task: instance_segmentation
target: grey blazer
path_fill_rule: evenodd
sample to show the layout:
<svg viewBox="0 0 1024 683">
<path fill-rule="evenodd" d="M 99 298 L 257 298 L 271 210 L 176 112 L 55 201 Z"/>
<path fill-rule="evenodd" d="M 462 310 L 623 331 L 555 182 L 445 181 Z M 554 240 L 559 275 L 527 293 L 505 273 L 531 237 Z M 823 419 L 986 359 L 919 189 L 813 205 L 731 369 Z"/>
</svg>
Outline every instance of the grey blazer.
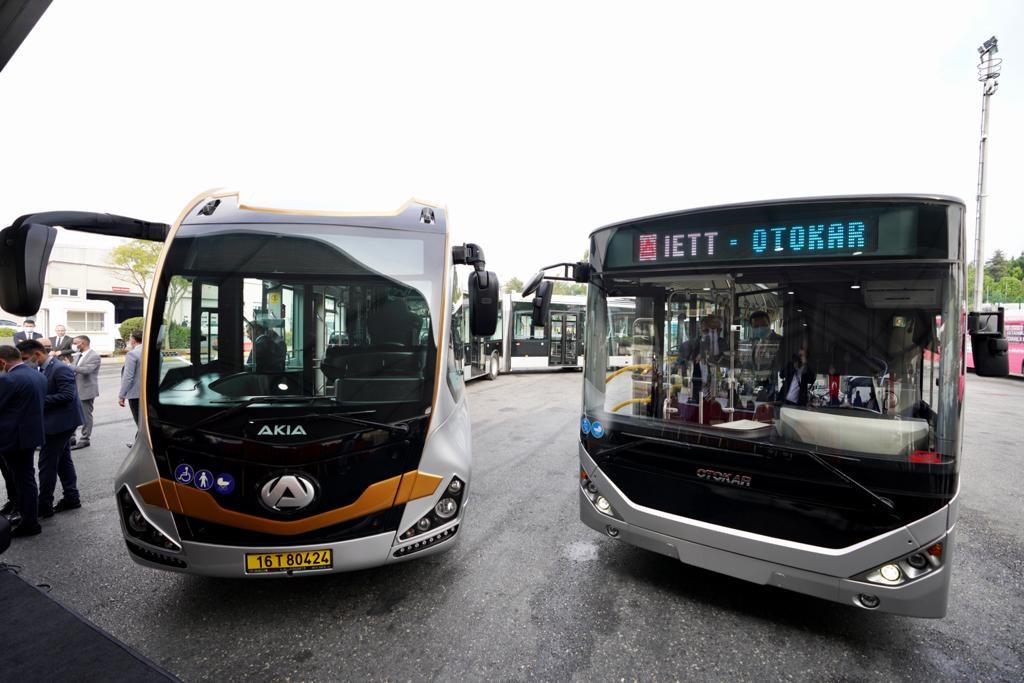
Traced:
<svg viewBox="0 0 1024 683">
<path fill-rule="evenodd" d="M 141 399 L 141 369 L 142 345 L 134 347 L 135 348 L 126 354 L 122 372 L 120 389 L 118 399 Z"/>
<path fill-rule="evenodd" d="M 101 363 L 100 355 L 92 348 L 87 351 L 79 354 L 74 367 L 79 396 L 81 400 L 93 399 L 99 395 L 98 371 Z"/>
</svg>

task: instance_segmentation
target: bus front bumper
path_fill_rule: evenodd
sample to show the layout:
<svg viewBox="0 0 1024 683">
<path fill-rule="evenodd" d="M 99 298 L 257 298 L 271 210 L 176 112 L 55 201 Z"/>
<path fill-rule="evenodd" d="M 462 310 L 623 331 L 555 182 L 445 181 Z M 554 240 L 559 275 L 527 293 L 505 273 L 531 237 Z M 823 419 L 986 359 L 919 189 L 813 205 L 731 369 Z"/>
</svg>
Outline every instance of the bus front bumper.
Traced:
<svg viewBox="0 0 1024 683">
<path fill-rule="evenodd" d="M 331 543 L 268 547 L 225 546 L 185 541 L 180 542 L 180 551 L 158 548 L 127 535 L 125 539 L 132 559 L 139 564 L 153 568 L 223 578 L 273 578 L 317 575 L 352 571 L 415 559 L 445 551 L 454 547 L 461 521 L 461 515 L 453 521 L 432 531 L 397 544 L 395 531 L 366 537 Z M 332 562 L 330 567 L 304 570 L 264 572 L 247 570 L 247 555 L 271 555 L 326 550 L 331 549 Z"/>
</svg>

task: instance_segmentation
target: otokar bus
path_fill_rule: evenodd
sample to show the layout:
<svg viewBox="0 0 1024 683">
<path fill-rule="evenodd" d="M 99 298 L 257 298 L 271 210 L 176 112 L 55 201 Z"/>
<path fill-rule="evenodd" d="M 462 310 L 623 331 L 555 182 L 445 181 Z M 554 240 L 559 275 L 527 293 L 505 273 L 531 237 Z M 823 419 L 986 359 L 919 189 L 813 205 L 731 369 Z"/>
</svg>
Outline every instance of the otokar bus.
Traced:
<svg viewBox="0 0 1024 683">
<path fill-rule="evenodd" d="M 588 283 L 583 407 L 579 427 L 579 500 L 582 522 L 605 535 L 720 573 L 863 608 L 919 617 L 942 617 L 946 612 L 955 546 L 964 397 L 965 283 L 964 204 L 953 197 L 915 196 L 830 197 L 716 206 L 623 221 L 592 232 L 589 262 L 551 266 L 551 278 Z M 525 296 L 543 288 L 534 305 L 541 323 L 550 289 L 543 270 L 526 286 Z M 612 302 L 633 311 L 628 335 L 614 328 Z M 608 361 L 613 338 L 629 365 Z"/>
<path fill-rule="evenodd" d="M 497 318 L 498 284 L 477 245 L 449 246 L 446 210 L 412 200 L 395 213 L 355 215 L 257 208 L 241 204 L 237 192 L 210 192 L 193 199 L 173 226 L 102 214 L 58 212 L 24 216 L 3 232 L 3 308 L 25 314 L 38 305 L 55 226 L 164 242 L 146 318 L 139 437 L 116 477 L 116 501 L 128 551 L 137 563 L 156 568 L 227 577 L 272 576 L 352 570 L 423 556 L 450 548 L 462 524 L 471 478 L 470 425 L 462 375 L 452 352 L 451 293 L 455 264 L 470 264 L 469 295 L 475 335 L 492 335 Z"/>
</svg>

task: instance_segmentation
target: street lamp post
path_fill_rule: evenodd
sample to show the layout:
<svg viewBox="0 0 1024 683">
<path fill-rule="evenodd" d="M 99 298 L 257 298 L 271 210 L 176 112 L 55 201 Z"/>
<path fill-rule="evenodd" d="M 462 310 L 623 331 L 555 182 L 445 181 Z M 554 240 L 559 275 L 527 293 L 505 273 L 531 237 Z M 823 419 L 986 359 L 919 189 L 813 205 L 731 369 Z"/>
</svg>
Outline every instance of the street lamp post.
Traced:
<svg viewBox="0 0 1024 683">
<path fill-rule="evenodd" d="M 986 198 L 986 156 L 988 137 L 988 123 L 991 105 L 990 98 L 997 90 L 1002 59 L 995 56 L 998 51 L 997 39 L 994 35 L 979 47 L 978 79 L 983 85 L 981 135 L 979 149 L 978 189 L 976 203 L 975 276 L 973 310 L 980 311 L 983 299 L 984 267 L 984 245 L 983 234 L 984 206 Z"/>
</svg>

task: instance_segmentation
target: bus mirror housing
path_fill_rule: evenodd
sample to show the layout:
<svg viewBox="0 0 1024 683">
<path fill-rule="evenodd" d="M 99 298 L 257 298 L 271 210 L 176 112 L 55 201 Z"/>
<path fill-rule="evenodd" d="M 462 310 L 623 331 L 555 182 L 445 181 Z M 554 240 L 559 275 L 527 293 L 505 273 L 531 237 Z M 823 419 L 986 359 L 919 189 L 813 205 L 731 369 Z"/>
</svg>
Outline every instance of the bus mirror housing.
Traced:
<svg viewBox="0 0 1024 683">
<path fill-rule="evenodd" d="M 24 222 L 6 228 L 0 232 L 0 308 L 18 316 L 28 316 L 36 314 L 42 301 L 46 270 L 57 233 L 57 229 L 49 225 Z"/>
<path fill-rule="evenodd" d="M 499 294 L 498 279 L 494 272 L 486 271 L 473 271 L 470 275 L 468 281 L 470 312 L 470 334 L 475 337 L 490 337 L 496 332 L 499 306 Z"/>
<path fill-rule="evenodd" d="M 552 282 L 546 280 L 539 283 L 536 289 L 536 295 L 533 299 L 532 314 L 532 325 L 535 327 L 546 327 L 550 306 L 551 299 L 554 287 Z"/>
<path fill-rule="evenodd" d="M 996 311 L 972 312 L 968 313 L 968 331 L 971 337 L 971 342 L 974 368 L 977 375 L 988 377 L 1007 377 L 1009 373 L 1009 364 L 1008 343 L 1004 335 L 1004 309 L 999 307 Z"/>
<path fill-rule="evenodd" d="M 523 289 L 521 294 L 524 298 L 528 297 L 536 291 L 538 287 L 544 279 L 544 270 L 540 270 L 532 276 Z"/>
</svg>

